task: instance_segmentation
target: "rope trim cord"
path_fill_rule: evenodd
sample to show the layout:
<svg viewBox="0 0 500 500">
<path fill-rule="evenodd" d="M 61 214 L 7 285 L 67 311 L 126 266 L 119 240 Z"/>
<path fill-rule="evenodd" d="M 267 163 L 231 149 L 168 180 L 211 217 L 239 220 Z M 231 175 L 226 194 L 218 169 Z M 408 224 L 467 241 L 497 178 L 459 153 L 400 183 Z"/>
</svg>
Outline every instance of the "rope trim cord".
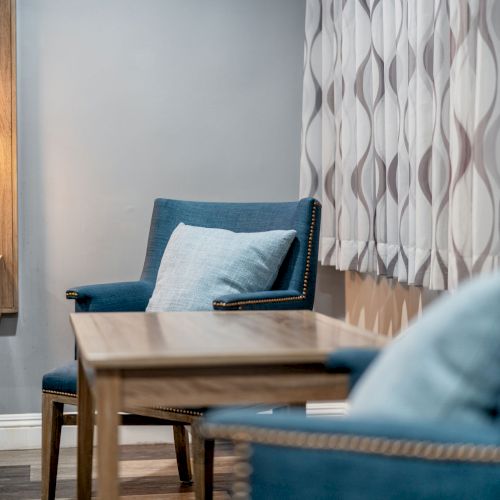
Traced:
<svg viewBox="0 0 500 500">
<path fill-rule="evenodd" d="M 226 426 L 215 424 L 204 424 L 203 429 L 204 434 L 213 439 L 227 439 L 239 442 L 254 442 L 258 444 L 265 444 L 306 449 L 333 450 L 345 452 L 357 452 L 365 454 L 439 461 L 450 461 L 488 463 L 500 463 L 500 447 L 491 445 L 479 445 L 463 443 L 437 443 L 429 441 L 422 441 L 373 437 L 354 435 L 315 433 L 258 428 L 247 426 L 232 425 Z"/>
</svg>

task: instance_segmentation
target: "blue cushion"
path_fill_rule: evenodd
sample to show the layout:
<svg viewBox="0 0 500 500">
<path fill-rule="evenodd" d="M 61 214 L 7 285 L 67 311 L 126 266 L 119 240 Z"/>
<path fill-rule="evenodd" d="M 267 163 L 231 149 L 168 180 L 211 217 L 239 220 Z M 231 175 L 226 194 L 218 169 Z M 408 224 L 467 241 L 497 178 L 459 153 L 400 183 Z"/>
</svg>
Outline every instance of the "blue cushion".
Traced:
<svg viewBox="0 0 500 500">
<path fill-rule="evenodd" d="M 74 361 L 65 365 L 55 369 L 43 375 L 42 386 L 43 391 L 65 393 L 77 395 L 77 362 Z"/>
<path fill-rule="evenodd" d="M 43 376 L 42 383 L 42 390 L 46 392 L 61 393 L 77 396 L 77 376 L 78 370 L 77 361 L 72 361 L 72 362 L 48 372 Z M 204 407 L 200 408 L 189 408 L 188 411 L 200 413 L 204 413 L 207 409 Z M 181 413 L 182 409 L 177 410 Z M 172 409 L 174 412 L 176 409 Z"/>
<path fill-rule="evenodd" d="M 222 229 L 190 226 L 180 223 L 171 235 L 162 258 L 155 288 L 146 311 L 169 311 L 212 310 L 212 302 L 222 295 L 264 291 L 269 290 L 274 282 L 282 262 L 296 234 L 295 230 L 277 230 L 261 232 L 239 233 Z"/>
<path fill-rule="evenodd" d="M 487 277 L 474 280 L 453 294 L 445 296 L 429 307 L 421 318 L 379 355 L 353 390 L 351 398 L 351 412 L 352 416 L 415 420 L 444 420 L 457 423 L 492 424 L 498 418 L 500 393 L 500 274 L 496 273 Z"/>
</svg>

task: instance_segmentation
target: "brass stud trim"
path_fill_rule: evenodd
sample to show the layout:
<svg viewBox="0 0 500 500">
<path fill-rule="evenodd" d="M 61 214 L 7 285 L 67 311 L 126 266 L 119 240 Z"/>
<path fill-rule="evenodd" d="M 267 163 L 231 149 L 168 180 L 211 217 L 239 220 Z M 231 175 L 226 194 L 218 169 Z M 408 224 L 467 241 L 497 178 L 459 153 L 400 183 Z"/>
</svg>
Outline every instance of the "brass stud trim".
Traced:
<svg viewBox="0 0 500 500">
<path fill-rule="evenodd" d="M 268 303 L 273 303 L 293 301 L 293 300 L 298 301 L 304 300 L 306 299 L 305 295 L 300 295 L 298 296 L 288 297 L 268 299 L 259 299 L 243 301 L 233 302 L 228 302 L 230 303 L 215 301 L 213 302 L 213 306 L 228 307 L 247 305 L 255 304 Z"/>
<path fill-rule="evenodd" d="M 58 395 L 72 397 L 77 398 L 77 394 L 75 393 L 71 393 L 59 391 L 47 390 L 46 391 L 45 389 L 41 391 L 44 393 Z"/>
<path fill-rule="evenodd" d="M 309 282 L 311 262 L 312 248 L 316 223 L 316 212 L 318 207 L 322 205 L 316 200 L 314 200 L 311 216 L 311 221 L 308 238 L 308 243 L 304 276 L 303 281 L 302 294 L 297 296 L 283 297 L 279 298 L 263 299 L 245 300 L 234 302 L 213 301 L 213 307 L 235 307 L 247 305 L 252 305 L 268 303 L 277 303 L 293 301 L 301 301 L 306 300 L 307 296 Z"/>
<path fill-rule="evenodd" d="M 191 410 L 177 408 L 161 407 L 154 407 L 155 411 L 156 410 L 166 411 L 174 413 L 190 415 L 195 416 L 203 416 L 204 413 Z M 56 395 L 66 396 L 70 397 L 77 398 L 77 393 L 71 393 L 59 391 L 47 390 L 41 391 L 44 393 Z"/>
<path fill-rule="evenodd" d="M 174 408 L 166 407 L 155 406 L 153 409 L 157 410 L 170 412 L 174 413 L 190 415 L 195 416 L 203 416 L 204 414 L 205 413 L 194 411 L 195 410 L 190 410 L 178 408 Z"/>
<path fill-rule="evenodd" d="M 305 449 L 332 450 L 344 452 L 355 452 L 365 454 L 438 461 L 452 461 L 482 463 L 500 463 L 500 447 L 491 445 L 479 445 L 463 443 L 437 443 L 429 441 L 418 441 L 351 435 L 301 432 L 257 428 L 237 425 L 221 426 L 217 424 L 203 424 L 203 433 L 208 437 L 214 439 L 225 439 L 243 442 L 272 445 Z"/>
</svg>

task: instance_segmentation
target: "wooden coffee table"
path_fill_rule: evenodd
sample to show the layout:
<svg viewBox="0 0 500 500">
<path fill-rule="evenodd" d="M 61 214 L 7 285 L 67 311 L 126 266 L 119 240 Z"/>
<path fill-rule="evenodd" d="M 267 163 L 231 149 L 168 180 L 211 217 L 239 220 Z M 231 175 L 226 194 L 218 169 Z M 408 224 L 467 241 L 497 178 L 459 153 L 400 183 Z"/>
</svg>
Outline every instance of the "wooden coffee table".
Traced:
<svg viewBox="0 0 500 500">
<path fill-rule="evenodd" d="M 380 347 L 386 343 L 386 338 L 360 330 L 341 321 L 311 311 L 288 311 L 236 312 L 143 313 L 80 313 L 70 315 L 79 350 L 78 409 L 78 496 L 79 500 L 90 498 L 89 470 L 84 470 L 82 457 L 90 450 L 95 407 L 98 436 L 98 498 L 102 500 L 116 500 L 119 494 L 118 469 L 118 438 L 119 412 L 126 408 L 149 407 L 194 407 L 266 403 L 287 404 L 344 399 L 347 395 L 348 376 L 325 372 L 324 361 L 329 353 L 343 347 Z"/>
</svg>

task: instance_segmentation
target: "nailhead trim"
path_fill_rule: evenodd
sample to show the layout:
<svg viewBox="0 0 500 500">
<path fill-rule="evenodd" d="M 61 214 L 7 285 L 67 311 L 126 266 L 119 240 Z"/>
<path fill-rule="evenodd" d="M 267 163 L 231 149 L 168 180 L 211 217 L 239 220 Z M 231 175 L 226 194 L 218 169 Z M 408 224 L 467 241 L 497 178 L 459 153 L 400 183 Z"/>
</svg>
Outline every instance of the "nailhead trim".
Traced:
<svg viewBox="0 0 500 500">
<path fill-rule="evenodd" d="M 70 299 L 78 297 L 78 292 L 72 291 L 67 291 L 66 294 L 66 298 Z"/>
<path fill-rule="evenodd" d="M 413 458 L 426 460 L 489 463 L 500 463 L 500 447 L 491 445 L 477 445 L 461 443 L 451 444 L 372 437 L 353 435 L 314 433 L 255 428 L 246 426 L 220 426 L 216 424 L 203 424 L 203 431 L 206 436 L 215 439 L 226 439 L 245 442 L 254 442 L 260 444 L 294 447 L 305 449 L 334 450 L 345 452 L 357 452 L 370 455 L 379 455 L 392 457 Z"/>
<path fill-rule="evenodd" d="M 180 409 L 176 408 L 158 407 L 154 407 L 154 409 L 160 410 L 189 415 L 198 416 L 203 416 L 203 413 L 190 410 Z M 50 394 L 66 396 L 77 398 L 77 394 L 58 391 L 44 390 L 41 392 Z"/>
<path fill-rule="evenodd" d="M 229 303 L 224 302 L 214 301 L 212 306 L 225 307 L 232 307 L 237 306 L 257 304 L 266 303 L 275 303 L 293 301 L 301 301 L 306 299 L 306 295 L 298 295 L 300 296 L 287 297 L 268 299 L 259 299 L 243 301 L 233 302 L 227 302 Z"/>
<path fill-rule="evenodd" d="M 205 415 L 201 412 L 196 411 L 177 408 L 164 407 L 160 407 L 156 406 L 153 408 L 156 410 L 167 411 L 169 412 L 183 414 L 197 416 L 201 416 Z"/>
<path fill-rule="evenodd" d="M 43 393 L 53 394 L 58 395 L 67 396 L 76 398 L 78 394 L 74 393 L 69 393 L 60 391 L 46 390 L 42 390 Z"/>
<path fill-rule="evenodd" d="M 213 301 L 213 307 L 232 307 L 257 304 L 270 303 L 276 303 L 292 301 L 301 301 L 307 298 L 308 283 L 310 275 L 310 262 L 311 258 L 314 233 L 316 224 L 316 215 L 317 207 L 322 206 L 318 201 L 314 201 L 311 217 L 311 222 L 308 239 L 308 246 L 306 260 L 306 267 L 304 275 L 302 294 L 298 296 L 267 299 L 260 299 L 232 302 Z"/>
</svg>

